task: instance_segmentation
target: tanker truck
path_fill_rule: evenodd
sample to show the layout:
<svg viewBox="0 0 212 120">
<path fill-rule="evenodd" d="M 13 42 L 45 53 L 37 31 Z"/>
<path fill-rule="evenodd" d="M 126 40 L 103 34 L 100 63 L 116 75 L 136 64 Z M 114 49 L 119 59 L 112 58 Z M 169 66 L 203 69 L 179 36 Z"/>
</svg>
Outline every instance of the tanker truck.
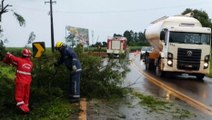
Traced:
<svg viewBox="0 0 212 120">
<path fill-rule="evenodd" d="M 209 73 L 210 60 L 211 36 L 211 29 L 207 27 L 202 27 L 201 23 L 196 19 L 191 16 L 185 15 L 175 15 L 177 16 L 163 17 L 158 19 L 154 21 L 145 29 L 144 33 L 147 40 L 154 49 L 146 54 L 145 53 L 144 61 L 146 70 L 153 70 L 157 76 L 163 77 L 165 74 L 170 73 L 186 74 L 196 76 L 197 79 L 202 80 L 205 75 Z"/>
</svg>

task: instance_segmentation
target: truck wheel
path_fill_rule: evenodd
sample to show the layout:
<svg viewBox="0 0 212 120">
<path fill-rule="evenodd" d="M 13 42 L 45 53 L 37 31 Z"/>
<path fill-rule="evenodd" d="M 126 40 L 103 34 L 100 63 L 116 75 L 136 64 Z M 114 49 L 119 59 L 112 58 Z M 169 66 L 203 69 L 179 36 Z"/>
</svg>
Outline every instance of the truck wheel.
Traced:
<svg viewBox="0 0 212 120">
<path fill-rule="evenodd" d="M 147 58 L 145 58 L 145 68 L 148 72 L 150 70 L 150 66 L 149 59 Z"/>
<path fill-rule="evenodd" d="M 163 71 L 161 71 L 160 66 L 160 60 L 158 64 L 157 62 L 156 69 L 155 70 L 156 76 L 160 77 L 164 77 L 165 72 Z"/>
<path fill-rule="evenodd" d="M 200 74 L 196 75 L 196 78 L 199 80 L 203 80 L 203 79 L 205 75 L 203 74 Z"/>
<path fill-rule="evenodd" d="M 145 62 L 145 66 L 147 71 L 155 71 L 154 60 L 152 59 L 146 58 Z"/>
</svg>

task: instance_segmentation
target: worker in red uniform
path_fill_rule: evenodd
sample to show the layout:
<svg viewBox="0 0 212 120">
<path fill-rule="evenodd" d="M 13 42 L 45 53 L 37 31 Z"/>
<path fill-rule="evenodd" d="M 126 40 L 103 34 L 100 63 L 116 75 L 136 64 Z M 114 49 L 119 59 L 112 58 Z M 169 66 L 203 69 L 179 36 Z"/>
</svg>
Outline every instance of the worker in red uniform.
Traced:
<svg viewBox="0 0 212 120">
<path fill-rule="evenodd" d="M 31 71 L 32 73 L 33 64 L 31 61 L 30 56 L 31 58 L 31 51 L 28 49 L 23 49 L 22 53 L 22 57 L 17 57 L 8 52 L 6 54 L 3 60 L 6 63 L 10 65 L 12 65 L 16 67 L 15 87 L 15 99 L 17 107 L 23 112 L 25 113 L 29 113 L 30 111 L 28 106 L 29 102 L 30 90 L 30 85 L 32 80 Z"/>
</svg>

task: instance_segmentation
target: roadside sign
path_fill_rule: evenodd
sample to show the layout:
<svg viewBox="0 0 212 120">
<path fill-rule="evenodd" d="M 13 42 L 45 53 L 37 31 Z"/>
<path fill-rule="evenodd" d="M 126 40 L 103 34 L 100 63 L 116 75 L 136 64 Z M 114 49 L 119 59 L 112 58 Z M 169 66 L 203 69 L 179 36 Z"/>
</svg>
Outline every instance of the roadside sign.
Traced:
<svg viewBox="0 0 212 120">
<path fill-rule="evenodd" d="M 45 42 L 34 42 L 33 44 L 32 42 L 33 50 L 33 57 L 34 57 L 38 58 L 42 56 L 42 55 L 45 50 Z"/>
</svg>

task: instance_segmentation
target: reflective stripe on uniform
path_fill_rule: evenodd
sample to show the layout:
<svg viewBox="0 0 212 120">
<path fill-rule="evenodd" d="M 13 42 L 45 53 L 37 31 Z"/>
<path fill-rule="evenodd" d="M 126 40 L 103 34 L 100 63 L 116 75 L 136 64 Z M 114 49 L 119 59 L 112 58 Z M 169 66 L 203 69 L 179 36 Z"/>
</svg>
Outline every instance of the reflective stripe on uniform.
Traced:
<svg viewBox="0 0 212 120">
<path fill-rule="evenodd" d="M 79 95 L 72 95 L 71 97 L 75 98 L 79 98 L 81 96 Z"/>
<path fill-rule="evenodd" d="M 75 58 L 71 59 L 76 61 L 79 60 Z"/>
<path fill-rule="evenodd" d="M 17 105 L 18 106 L 24 104 L 24 101 L 20 101 L 22 102 L 17 102 L 16 106 Z"/>
<path fill-rule="evenodd" d="M 31 73 L 18 70 L 17 69 L 17 73 L 27 75 L 31 75 Z"/>
<path fill-rule="evenodd" d="M 15 62 L 11 62 L 16 65 L 18 64 Z"/>
<path fill-rule="evenodd" d="M 77 69 L 76 72 L 81 71 L 83 70 L 81 69 Z"/>
</svg>

